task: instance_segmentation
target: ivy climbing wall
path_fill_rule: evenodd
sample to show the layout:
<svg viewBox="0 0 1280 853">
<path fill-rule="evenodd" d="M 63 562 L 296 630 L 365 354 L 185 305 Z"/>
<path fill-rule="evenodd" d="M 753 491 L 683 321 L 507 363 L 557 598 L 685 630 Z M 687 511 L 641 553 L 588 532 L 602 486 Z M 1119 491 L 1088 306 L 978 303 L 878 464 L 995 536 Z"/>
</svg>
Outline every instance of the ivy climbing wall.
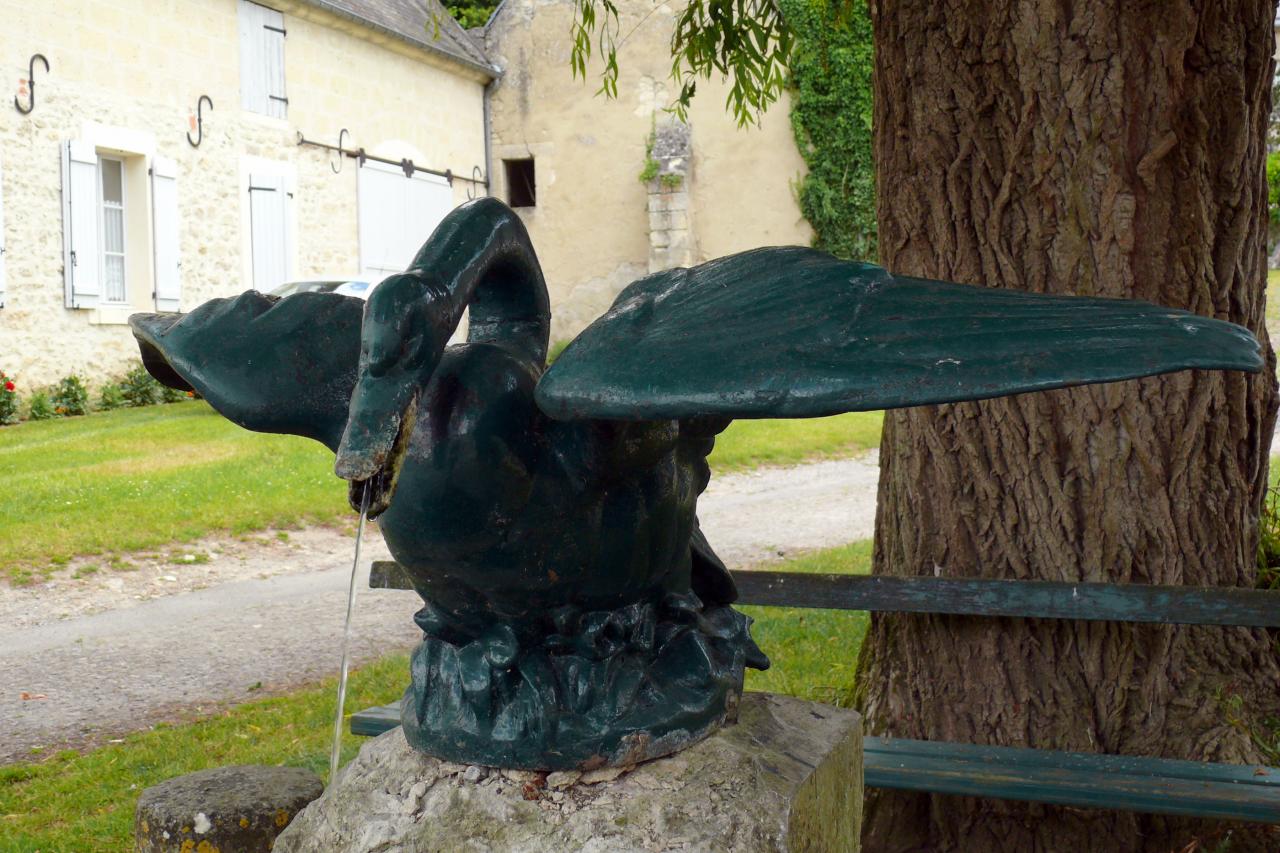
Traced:
<svg viewBox="0 0 1280 853">
<path fill-rule="evenodd" d="M 865 4 L 843 4 L 838 8 L 825 0 L 781 0 L 782 13 L 797 35 L 791 66 L 791 94 L 790 117 L 800 153 L 809 171 L 798 183 L 799 208 L 814 230 L 813 246 L 842 257 L 872 260 L 877 256 L 874 169 L 872 150 L 872 81 L 873 53 L 871 26 Z"/>
</svg>

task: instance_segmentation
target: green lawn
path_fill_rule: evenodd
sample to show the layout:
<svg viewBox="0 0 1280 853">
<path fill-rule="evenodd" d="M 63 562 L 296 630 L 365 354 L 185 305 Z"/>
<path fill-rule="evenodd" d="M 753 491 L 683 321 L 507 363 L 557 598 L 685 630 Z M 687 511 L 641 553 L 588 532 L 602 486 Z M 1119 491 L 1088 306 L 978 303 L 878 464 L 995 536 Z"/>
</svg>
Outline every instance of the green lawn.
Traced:
<svg viewBox="0 0 1280 853">
<path fill-rule="evenodd" d="M 739 608 L 754 619 L 753 637 L 771 659 L 772 667 L 764 672 L 748 671 L 746 689 L 787 694 L 844 707 L 851 705 L 857 656 L 868 622 L 867 612 L 746 606 Z M 768 568 L 783 571 L 868 574 L 871 567 L 872 541 L 863 541 L 802 556 Z"/>
<path fill-rule="evenodd" d="M 200 721 L 157 728 L 125 737 L 122 742 L 81 754 L 69 750 L 28 763 L 0 767 L 0 851 L 8 853 L 48 851 L 128 851 L 133 811 L 139 791 L 167 778 L 205 768 L 244 763 L 281 764 L 306 767 L 326 776 L 334 703 L 334 683 L 294 694 L 251 702 Z M 854 665 L 866 625 L 865 613 L 754 607 L 743 609 L 755 619 L 754 635 L 774 664 L 768 672 L 747 674 L 747 689 L 786 693 L 847 706 L 852 694 Z M 350 680 L 347 710 L 351 712 L 397 699 L 407 681 L 407 657 L 397 654 L 354 672 Z M 780 566 L 786 570 L 861 573 L 870 571 L 869 541 L 801 557 Z M 353 756 L 361 740 L 349 736 L 344 742 L 344 761 Z"/>
<path fill-rule="evenodd" d="M 219 417 L 204 402 L 187 402 L 0 427 L 0 518 L 5 518 L 5 535 L 0 538 L 0 574 L 21 582 L 76 555 L 126 552 L 194 539 L 214 531 L 237 533 L 273 526 L 332 521 L 347 511 L 343 483 L 332 475 L 332 455 L 320 444 L 300 438 L 252 434 Z"/>
<path fill-rule="evenodd" d="M 332 455 L 322 446 L 306 439 L 250 433 L 221 418 L 202 402 L 189 402 L 0 427 L 0 518 L 5 519 L 5 535 L 0 538 L 0 576 L 19 582 L 31 580 L 81 554 L 111 554 L 155 548 L 217 532 L 241 533 L 266 527 L 331 522 L 348 514 L 344 484 L 332 475 Z M 879 443 L 880 413 L 865 413 L 815 420 L 737 422 L 719 440 L 711 461 L 717 470 L 734 470 L 765 463 L 784 463 L 866 449 Z"/>
<path fill-rule="evenodd" d="M 715 448 L 709 458 L 715 472 L 741 470 L 762 465 L 785 465 L 822 457 L 845 456 L 879 447 L 883 419 L 883 412 L 858 412 L 817 419 L 791 420 L 736 420 L 717 438 Z"/>
</svg>

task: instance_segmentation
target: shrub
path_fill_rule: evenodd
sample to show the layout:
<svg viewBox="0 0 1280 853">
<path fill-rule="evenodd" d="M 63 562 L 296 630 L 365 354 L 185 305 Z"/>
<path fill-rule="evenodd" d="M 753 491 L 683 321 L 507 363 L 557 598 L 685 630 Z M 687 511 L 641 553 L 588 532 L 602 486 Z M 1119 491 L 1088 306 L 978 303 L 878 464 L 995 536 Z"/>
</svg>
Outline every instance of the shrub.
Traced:
<svg viewBox="0 0 1280 853">
<path fill-rule="evenodd" d="M 7 375 L 4 371 L 0 369 L 0 425 L 7 425 L 17 423 L 19 419 L 19 398 L 13 378 Z"/>
<path fill-rule="evenodd" d="M 790 64 L 791 122 L 799 152 L 809 168 L 797 187 L 801 211 L 814 230 L 813 246 L 842 258 L 875 260 L 877 252 L 877 227 L 875 209 L 875 175 L 872 142 L 873 101 L 871 79 L 874 60 L 870 15 L 867 4 L 830 4 L 808 0 L 780 0 L 780 8 L 796 37 Z"/>
<path fill-rule="evenodd" d="M 47 391 L 42 390 L 33 393 L 30 399 L 28 411 L 28 418 L 32 420 L 46 420 L 54 418 L 57 414 Z"/>
<path fill-rule="evenodd" d="M 50 400 L 56 414 L 63 416 L 76 416 L 88 414 L 88 392 L 81 378 L 73 373 L 63 379 L 51 389 Z"/>
<path fill-rule="evenodd" d="M 189 392 L 173 388 L 157 383 L 160 390 L 160 402 L 165 403 L 174 403 L 186 400 L 194 396 Z"/>
<path fill-rule="evenodd" d="M 110 411 L 122 408 L 127 405 L 122 385 L 118 382 L 112 381 L 103 385 L 100 391 L 97 408 L 103 411 Z"/>
<path fill-rule="evenodd" d="M 465 28 L 469 29 L 484 26 L 497 5 L 497 0 L 447 0 L 445 7 L 455 19 Z"/>
<path fill-rule="evenodd" d="M 131 407 L 137 407 L 155 404 L 161 401 L 162 386 L 150 375 L 142 365 L 138 364 L 127 372 L 120 384 L 123 397 L 127 405 Z"/>
</svg>

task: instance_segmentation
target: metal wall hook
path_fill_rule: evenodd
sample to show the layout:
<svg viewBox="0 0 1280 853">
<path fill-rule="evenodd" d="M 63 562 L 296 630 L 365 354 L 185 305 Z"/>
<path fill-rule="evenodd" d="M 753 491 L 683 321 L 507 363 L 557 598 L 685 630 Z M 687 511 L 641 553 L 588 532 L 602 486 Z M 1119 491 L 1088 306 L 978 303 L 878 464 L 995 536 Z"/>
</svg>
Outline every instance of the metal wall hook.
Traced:
<svg viewBox="0 0 1280 853">
<path fill-rule="evenodd" d="M 207 102 L 211 110 L 215 107 L 210 97 L 206 95 L 201 95 L 197 104 L 197 117 L 198 137 L 193 141 L 188 130 L 187 137 L 190 146 L 198 148 L 202 141 L 203 137 L 203 119 L 202 112 L 203 104 Z"/>
<path fill-rule="evenodd" d="M 350 132 L 345 128 L 341 128 L 339 135 L 337 149 L 338 155 L 336 167 L 331 156 L 330 166 L 334 174 L 340 174 L 344 158 L 344 139 Z"/>
<path fill-rule="evenodd" d="M 35 104 L 35 97 L 34 66 L 38 59 L 44 66 L 46 73 L 49 73 L 50 67 L 48 60 L 41 54 L 37 53 L 32 56 L 29 62 L 29 69 L 27 81 L 29 93 L 29 105 L 24 109 L 16 95 L 14 98 L 14 104 L 19 113 L 25 115 L 29 114 L 34 110 Z"/>
<path fill-rule="evenodd" d="M 468 200 L 472 200 L 476 198 L 478 194 L 476 189 L 478 185 L 485 183 L 483 172 L 479 166 L 475 165 L 472 170 L 470 183 L 467 189 L 467 196 Z"/>
</svg>

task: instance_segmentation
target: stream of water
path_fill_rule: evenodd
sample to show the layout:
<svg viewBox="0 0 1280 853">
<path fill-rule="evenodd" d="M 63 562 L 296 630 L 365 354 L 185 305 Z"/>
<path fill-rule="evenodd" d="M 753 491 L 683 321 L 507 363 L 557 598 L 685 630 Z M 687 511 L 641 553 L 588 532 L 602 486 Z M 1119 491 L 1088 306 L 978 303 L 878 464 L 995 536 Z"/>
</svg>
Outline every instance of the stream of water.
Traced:
<svg viewBox="0 0 1280 853">
<path fill-rule="evenodd" d="M 351 626 L 363 534 L 366 526 L 368 503 L 368 488 L 363 492 L 360 518 L 355 539 L 353 562 L 349 585 L 346 611 L 341 648 L 340 676 L 338 685 L 334 729 L 330 760 L 329 784 L 334 785 L 339 767 L 344 718 L 344 709 L 348 678 Z"/>
</svg>

